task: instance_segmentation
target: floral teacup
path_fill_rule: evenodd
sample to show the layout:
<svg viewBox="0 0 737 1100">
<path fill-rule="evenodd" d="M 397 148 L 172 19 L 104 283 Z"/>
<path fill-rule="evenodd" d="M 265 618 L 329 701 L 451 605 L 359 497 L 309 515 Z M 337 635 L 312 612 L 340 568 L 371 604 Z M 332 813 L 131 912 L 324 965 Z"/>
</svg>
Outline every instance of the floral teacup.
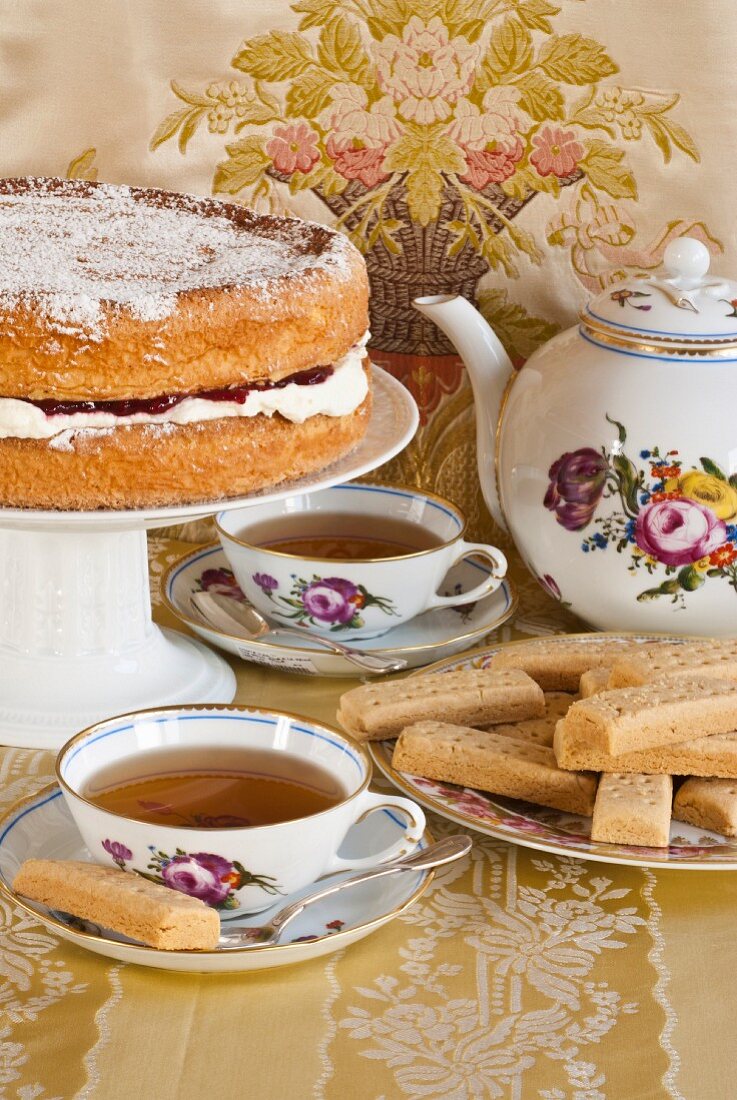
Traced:
<svg viewBox="0 0 737 1100">
<path fill-rule="evenodd" d="M 493 546 L 463 541 L 465 520 L 458 507 L 441 498 L 418 490 L 348 483 L 302 496 L 221 513 L 215 518 L 222 546 L 242 591 L 255 607 L 277 625 L 301 627 L 316 634 L 337 634 L 340 639 L 357 639 L 378 636 L 430 609 L 473 603 L 498 589 L 508 565 L 503 554 Z M 281 517 L 318 513 L 364 516 L 367 533 L 384 518 L 420 526 L 440 543 L 430 548 L 404 552 L 391 557 L 342 559 L 309 557 L 273 549 L 249 541 L 249 529 L 268 521 L 275 530 Z M 481 583 L 468 591 L 450 596 L 437 595 L 445 576 L 456 563 L 472 555 L 488 561 L 489 571 Z"/>
<path fill-rule="evenodd" d="M 331 727 L 281 712 L 204 704 L 162 708 L 105 720 L 72 737 L 59 752 L 56 771 L 65 800 L 86 845 L 95 860 L 138 873 L 161 884 L 200 899 L 227 916 L 263 910 L 327 873 L 373 866 L 412 850 L 425 830 L 423 810 L 407 798 L 369 792 L 372 764 L 363 746 Z M 188 750 L 251 749 L 258 751 L 262 778 L 266 752 L 274 779 L 298 775 L 302 761 L 308 761 L 330 777 L 344 794 L 340 801 L 319 812 L 270 825 L 204 828 L 139 820 L 103 808 L 94 801 L 95 777 L 114 760 L 121 782 L 146 777 L 147 760 L 162 759 L 156 751 L 163 748 Z M 407 822 L 405 833 L 366 858 L 343 858 L 338 852 L 350 827 L 376 811 L 397 814 Z"/>
</svg>

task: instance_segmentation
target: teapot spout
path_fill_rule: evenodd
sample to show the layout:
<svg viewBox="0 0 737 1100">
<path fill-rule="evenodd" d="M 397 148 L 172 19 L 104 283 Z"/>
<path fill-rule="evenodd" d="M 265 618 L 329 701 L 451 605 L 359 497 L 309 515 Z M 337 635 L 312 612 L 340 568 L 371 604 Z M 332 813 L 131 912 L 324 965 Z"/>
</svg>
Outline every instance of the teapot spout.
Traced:
<svg viewBox="0 0 737 1100">
<path fill-rule="evenodd" d="M 473 305 L 460 295 L 438 295 L 416 298 L 413 303 L 416 309 L 429 318 L 447 335 L 458 351 L 468 371 L 474 396 L 477 438 L 477 453 L 479 478 L 485 501 L 494 520 L 504 530 L 508 530 L 501 507 L 497 482 L 495 457 L 497 428 L 507 382 L 513 370 L 513 366 L 501 343 L 489 325 Z"/>
</svg>

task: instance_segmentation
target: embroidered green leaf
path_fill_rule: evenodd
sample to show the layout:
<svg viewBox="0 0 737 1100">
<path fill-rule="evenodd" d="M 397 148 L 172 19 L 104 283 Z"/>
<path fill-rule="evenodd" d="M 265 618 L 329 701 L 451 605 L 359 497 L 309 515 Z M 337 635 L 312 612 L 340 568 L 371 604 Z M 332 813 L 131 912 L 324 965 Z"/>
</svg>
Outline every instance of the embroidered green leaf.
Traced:
<svg viewBox="0 0 737 1100">
<path fill-rule="evenodd" d="M 572 105 L 568 122 L 575 123 L 587 129 L 603 129 L 611 138 L 615 138 L 616 134 L 615 128 L 612 124 L 612 112 L 605 113 L 604 109 L 593 105 L 597 89 L 592 89 L 590 93 L 584 96 Z"/>
<path fill-rule="evenodd" d="M 475 0 L 445 0 L 438 14 L 450 37 L 463 36 L 470 42 L 476 41 L 485 28 L 495 6 L 494 0 L 487 0 L 486 4 Z"/>
<path fill-rule="evenodd" d="M 543 255 L 539 249 L 532 234 L 513 223 L 507 229 L 511 240 L 518 250 L 527 255 L 533 263 L 538 264 L 542 263 Z"/>
<path fill-rule="evenodd" d="M 289 180 L 289 187 L 291 194 L 306 189 L 314 189 L 325 196 L 331 196 L 342 192 L 347 185 L 347 180 L 336 172 L 331 165 L 324 163 L 319 163 L 308 173 L 295 172 Z"/>
<path fill-rule="evenodd" d="M 407 200 L 411 218 L 424 227 L 438 216 L 445 181 L 442 173 L 462 173 L 465 169 L 465 161 L 457 145 L 446 135 L 437 129 L 413 127 L 388 151 L 384 164 L 388 171 L 406 172 Z"/>
<path fill-rule="evenodd" d="M 192 107 L 179 110 L 166 117 L 155 131 L 148 146 L 152 152 L 165 141 L 172 137 L 179 131 L 178 144 L 179 151 L 184 154 L 189 141 L 194 134 L 205 113 L 205 108 L 199 107 Z"/>
<path fill-rule="evenodd" d="M 373 0 L 370 5 L 371 15 L 367 17 L 366 22 L 369 32 L 375 39 L 380 40 L 388 34 L 393 34 L 401 38 L 405 27 L 412 15 L 416 13 L 414 9 L 414 0 Z"/>
<path fill-rule="evenodd" d="M 520 272 L 513 259 L 511 249 L 505 234 L 489 232 L 484 236 L 481 253 L 493 270 L 501 268 L 508 278 L 517 278 Z"/>
<path fill-rule="evenodd" d="M 277 81 L 292 79 L 306 70 L 314 61 L 309 42 L 299 33 L 275 30 L 263 35 L 254 37 L 243 42 L 231 63 L 235 68 L 248 73 L 256 78 Z"/>
<path fill-rule="evenodd" d="M 602 45 L 594 40 L 578 33 L 550 37 L 544 42 L 540 50 L 537 63 L 549 77 L 567 84 L 580 85 L 594 83 L 619 71 L 618 67 L 611 59 Z"/>
<path fill-rule="evenodd" d="M 533 70 L 523 75 L 515 84 L 520 93 L 519 105 L 536 121 L 551 120 L 562 120 L 564 116 L 564 99 L 559 87 L 543 75 Z"/>
<path fill-rule="evenodd" d="M 558 15 L 561 9 L 545 0 L 525 0 L 516 6 L 516 14 L 528 27 L 542 31 L 547 34 L 552 34 L 553 29 L 548 17 Z"/>
<path fill-rule="evenodd" d="M 525 26 L 515 19 L 507 16 L 493 31 L 487 52 L 482 62 L 482 66 L 491 84 L 498 84 L 506 77 L 523 72 L 530 67 L 532 59 L 532 41 L 530 33 Z"/>
<path fill-rule="evenodd" d="M 172 90 L 177 97 L 184 102 L 192 106 L 202 107 L 206 108 L 211 107 L 216 100 L 204 94 L 192 91 L 186 89 L 176 81 L 172 80 L 170 85 Z"/>
<path fill-rule="evenodd" d="M 262 138 L 258 135 L 251 135 L 226 146 L 227 159 L 217 164 L 213 181 L 213 192 L 235 195 L 245 187 L 256 182 L 262 174 L 270 160 L 262 146 Z"/>
<path fill-rule="evenodd" d="M 318 46 L 318 56 L 321 63 L 325 68 L 339 76 L 349 77 L 352 81 L 369 86 L 373 83 L 371 72 L 371 63 L 364 49 L 358 27 L 350 20 L 343 15 L 339 15 L 322 28 Z"/>
<path fill-rule="evenodd" d="M 303 15 L 299 25 L 299 30 L 306 30 L 312 27 L 321 27 L 329 21 L 335 14 L 343 9 L 343 0 L 300 0 L 292 5 L 292 10 L 297 13 Z"/>
<path fill-rule="evenodd" d="M 70 179 L 78 179 L 92 181 L 96 181 L 98 177 L 98 170 L 94 163 L 97 152 L 96 148 L 92 147 L 87 149 L 71 160 L 66 171 L 66 177 Z"/>
<path fill-rule="evenodd" d="M 680 149 L 696 162 L 700 162 L 700 154 L 692 139 L 685 129 L 671 119 L 658 114 L 643 113 L 642 117 L 653 139 L 663 155 L 664 163 L 670 163 L 672 153 L 671 143 Z"/>
<path fill-rule="evenodd" d="M 335 77 L 316 68 L 311 68 L 294 79 L 287 90 L 286 95 L 287 114 L 291 117 L 303 117 L 309 119 L 315 118 L 329 102 L 330 96 L 330 89 L 335 86 Z"/>
<path fill-rule="evenodd" d="M 492 327 L 511 358 L 516 362 L 524 361 L 540 346 L 555 335 L 560 330 L 557 325 L 530 313 L 520 304 L 510 301 L 506 290 L 500 289 L 481 290 L 478 296 L 479 308 Z"/>
<path fill-rule="evenodd" d="M 625 162 L 623 163 L 624 151 L 617 148 L 602 140 L 592 139 L 587 145 L 587 150 L 579 165 L 592 185 L 615 198 L 637 198 L 637 189 L 635 181 Z"/>
<path fill-rule="evenodd" d="M 705 457 L 701 457 L 700 461 L 703 469 L 706 473 L 711 475 L 722 481 L 726 481 L 727 479 L 726 475 L 718 465 L 710 459 Z"/>
</svg>

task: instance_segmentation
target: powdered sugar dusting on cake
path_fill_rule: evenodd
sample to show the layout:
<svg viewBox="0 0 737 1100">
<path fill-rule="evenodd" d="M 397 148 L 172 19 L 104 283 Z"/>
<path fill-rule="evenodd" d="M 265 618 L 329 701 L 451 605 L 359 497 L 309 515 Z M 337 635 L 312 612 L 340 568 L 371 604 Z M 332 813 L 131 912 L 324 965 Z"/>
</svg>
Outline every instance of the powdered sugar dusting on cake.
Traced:
<svg viewBox="0 0 737 1100">
<path fill-rule="evenodd" d="M 106 312 L 111 308 L 126 309 L 142 322 L 162 321 L 174 311 L 180 292 L 217 287 L 246 287 L 267 297 L 284 294 L 283 278 L 329 269 L 333 277 L 348 277 L 350 245 L 344 237 L 312 222 L 258 216 L 241 207 L 188 196 L 78 181 L 32 179 L 0 182 L 0 309 L 12 310 L 23 301 L 42 313 L 52 330 L 99 342 L 104 336 Z"/>
</svg>

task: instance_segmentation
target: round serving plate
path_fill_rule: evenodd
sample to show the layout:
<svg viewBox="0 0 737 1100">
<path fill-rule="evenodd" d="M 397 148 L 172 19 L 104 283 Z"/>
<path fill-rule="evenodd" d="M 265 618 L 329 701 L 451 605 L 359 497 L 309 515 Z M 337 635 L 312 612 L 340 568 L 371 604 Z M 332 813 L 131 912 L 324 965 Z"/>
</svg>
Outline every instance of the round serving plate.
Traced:
<svg viewBox="0 0 737 1100">
<path fill-rule="evenodd" d="M 66 530 L 83 531 L 139 530 L 178 524 L 224 511 L 245 507 L 250 503 L 260 504 L 312 492 L 354 479 L 373 470 L 387 462 L 406 447 L 416 432 L 419 421 L 417 406 L 408 390 L 384 370 L 371 365 L 373 396 L 371 416 L 365 436 L 351 452 L 325 469 L 292 482 L 284 482 L 273 488 L 231 499 L 137 510 L 105 510 L 70 512 L 0 508 L 0 529 L 43 530 L 58 532 Z"/>
<path fill-rule="evenodd" d="M 350 480 L 381 465 L 407 446 L 418 425 L 417 406 L 406 388 L 381 369 L 372 366 L 373 406 L 367 434 L 354 451 L 322 472 L 268 491 L 231 500 L 131 511 L 64 512 L 0 509 L 0 714 L 0 744 L 56 750 L 72 733 L 112 714 L 186 702 L 231 702 L 237 685 L 229 664 L 198 640 L 181 633 L 161 630 L 152 621 L 145 530 L 283 497 L 299 495 Z"/>
<path fill-rule="evenodd" d="M 435 871 L 407 871 L 375 880 L 309 906 L 289 927 L 285 943 L 208 951 L 165 951 L 139 944 L 111 931 L 21 897 L 12 890 L 12 883 L 21 864 L 26 858 L 93 861 L 68 810 L 58 783 L 52 783 L 14 805 L 0 821 L 0 893 L 22 908 L 59 937 L 108 958 L 164 970 L 194 973 L 242 973 L 295 964 L 324 956 L 360 940 L 406 911 L 424 892 L 433 880 Z M 339 852 L 343 857 L 361 859 L 384 847 L 405 832 L 406 824 L 387 809 L 350 829 Z M 228 919 L 228 930 L 264 925 L 284 906 L 312 892 L 313 883 L 261 913 Z M 425 848 L 433 839 L 427 831 L 418 847 Z M 336 881 L 350 876 L 351 871 L 333 876 Z"/>
<path fill-rule="evenodd" d="M 670 847 L 666 849 L 592 842 L 590 835 L 591 819 L 495 795 L 398 772 L 392 765 L 393 741 L 366 743 L 374 764 L 394 785 L 425 807 L 465 827 L 493 837 L 549 853 L 614 864 L 634 865 L 654 869 L 737 870 L 737 840 L 675 821 L 671 823 Z M 614 641 L 647 643 L 653 641 L 684 641 L 688 639 L 671 635 L 612 633 L 567 634 L 508 643 L 472 650 L 462 656 L 436 663 L 416 675 L 486 667 L 494 654 L 521 646 L 584 641 L 593 645 Z"/>
<path fill-rule="evenodd" d="M 236 606 L 247 601 L 236 582 L 220 544 L 214 543 L 186 555 L 168 569 L 161 581 L 162 600 L 171 612 L 208 643 L 244 660 L 271 667 L 310 675 L 356 677 L 357 667 L 343 657 L 315 644 L 308 633 L 303 640 L 277 635 L 250 641 L 236 633 L 228 634 L 203 624 L 192 604 L 191 598 L 196 592 L 213 591 L 232 600 Z M 416 668 L 461 652 L 508 620 L 515 612 L 518 600 L 510 581 L 506 578 L 497 590 L 475 604 L 430 611 L 377 637 L 360 640 L 357 644 L 362 650 L 389 658 L 406 660 L 408 668 Z M 448 573 L 442 594 L 460 593 L 477 585 L 490 571 L 487 565 L 466 559 Z"/>
</svg>

